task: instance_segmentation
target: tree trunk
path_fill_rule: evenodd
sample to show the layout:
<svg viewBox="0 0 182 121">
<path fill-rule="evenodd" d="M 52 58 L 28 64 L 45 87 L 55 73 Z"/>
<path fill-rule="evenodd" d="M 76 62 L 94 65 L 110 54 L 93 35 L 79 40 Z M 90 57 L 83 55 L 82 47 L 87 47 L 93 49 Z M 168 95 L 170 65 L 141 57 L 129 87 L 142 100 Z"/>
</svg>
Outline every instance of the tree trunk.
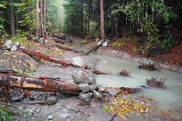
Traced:
<svg viewBox="0 0 182 121">
<path fill-rule="evenodd" d="M 81 32 L 83 35 L 83 1 L 81 0 L 80 5 L 81 3 L 80 7 L 81 5 L 81 12 L 80 10 L 81 14 Z"/>
<path fill-rule="evenodd" d="M 15 27 L 17 31 L 19 28 L 18 20 L 19 21 L 18 13 L 15 14 L 15 18 L 16 24 L 15 23 L 16 27 Z"/>
<path fill-rule="evenodd" d="M 104 25 L 104 12 L 103 1 L 105 0 L 100 0 L 100 22 L 101 26 L 100 24 L 101 28 L 101 40 L 105 38 Z"/>
<path fill-rule="evenodd" d="M 21 48 L 20 49 L 22 52 L 27 54 L 33 56 L 44 59 L 48 61 L 49 61 L 53 62 L 58 63 L 65 66 L 70 66 L 71 64 L 71 63 L 65 60 L 60 59 L 53 57 L 49 56 L 45 54 L 33 51 L 28 50 Z"/>
<path fill-rule="evenodd" d="M 26 77 L 12 76 L 8 76 L 0 74 L 0 88 L 12 88 L 21 89 L 29 91 L 33 91 L 48 92 L 57 92 L 71 94 L 76 94 L 78 95 L 81 91 L 78 87 L 78 85 L 74 83 L 64 81 L 60 81 L 60 79 L 58 78 L 52 78 L 44 77 L 36 78 Z"/>
<path fill-rule="evenodd" d="M 40 31 L 39 18 L 39 11 L 40 13 L 39 4 L 39 0 L 36 0 L 36 37 L 38 41 L 40 36 Z"/>
<path fill-rule="evenodd" d="M 43 36 L 43 32 L 44 34 L 43 30 L 44 32 L 43 27 L 43 0 L 40 0 L 40 38 L 44 37 Z"/>
<path fill-rule="evenodd" d="M 10 5 L 10 14 L 11 28 L 11 37 L 15 37 L 15 22 L 14 13 L 14 9 L 13 5 Z M 14 0 L 10 0 L 10 3 L 14 2 L 12 1 Z"/>
<path fill-rule="evenodd" d="M 43 44 L 45 44 L 46 34 L 46 0 L 44 0 L 44 25 L 43 28 L 44 28 L 43 32 L 44 30 L 43 35 L 43 40 L 44 38 Z"/>
</svg>

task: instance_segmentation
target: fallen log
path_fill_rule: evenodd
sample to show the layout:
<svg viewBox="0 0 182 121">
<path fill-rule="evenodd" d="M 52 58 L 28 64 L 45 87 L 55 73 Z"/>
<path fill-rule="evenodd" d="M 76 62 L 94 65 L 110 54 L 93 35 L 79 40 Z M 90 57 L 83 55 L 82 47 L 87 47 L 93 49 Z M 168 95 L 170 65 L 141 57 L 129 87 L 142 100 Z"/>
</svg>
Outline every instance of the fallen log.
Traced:
<svg viewBox="0 0 182 121">
<path fill-rule="evenodd" d="M 55 42 L 63 44 L 68 42 L 65 41 L 65 40 L 54 37 L 52 38 Z"/>
<path fill-rule="evenodd" d="M 64 60 L 49 56 L 45 54 L 33 51 L 28 50 L 21 48 L 18 49 L 22 51 L 22 52 L 27 54 L 33 56 L 44 59 L 48 61 L 49 61 L 53 62 L 58 63 L 65 66 L 69 66 L 72 64 L 68 61 Z"/>
<path fill-rule="evenodd" d="M 31 91 L 49 92 L 56 92 L 69 94 L 73 94 L 78 95 L 81 91 L 78 87 L 78 85 L 70 82 L 62 81 L 61 82 L 59 78 L 36 78 L 26 77 L 12 76 L 8 76 L 0 74 L 0 88 L 2 88 L 6 85 L 9 88 L 17 89 L 21 89 Z"/>
<path fill-rule="evenodd" d="M 52 37 L 55 37 L 59 39 L 65 40 L 65 35 L 54 35 L 56 34 L 52 35 Z"/>
<path fill-rule="evenodd" d="M 81 52 L 80 52 L 69 47 L 63 46 L 65 45 L 57 44 L 56 43 L 56 47 L 60 48 L 61 49 L 67 50 L 68 51 L 72 51 L 78 53 L 83 53 Z"/>
<path fill-rule="evenodd" d="M 15 74 L 17 73 L 13 70 L 0 70 L 0 73 L 5 74 Z"/>
<path fill-rule="evenodd" d="M 72 64 L 70 62 L 62 59 L 60 59 L 53 57 L 49 56 L 45 54 L 33 51 L 28 50 L 23 48 L 20 48 L 18 49 L 24 53 L 29 54 L 27 55 L 33 56 L 44 59 L 48 61 L 49 61 L 53 62 L 58 63 L 65 66 L 69 66 Z M 0 45 L 3 45 L 2 41 L 1 43 L 0 41 Z"/>
<path fill-rule="evenodd" d="M 96 50 L 101 46 L 103 46 L 101 45 L 105 42 L 103 40 L 100 44 L 92 48 L 92 49 L 85 53 L 85 55 L 87 55 Z"/>
</svg>

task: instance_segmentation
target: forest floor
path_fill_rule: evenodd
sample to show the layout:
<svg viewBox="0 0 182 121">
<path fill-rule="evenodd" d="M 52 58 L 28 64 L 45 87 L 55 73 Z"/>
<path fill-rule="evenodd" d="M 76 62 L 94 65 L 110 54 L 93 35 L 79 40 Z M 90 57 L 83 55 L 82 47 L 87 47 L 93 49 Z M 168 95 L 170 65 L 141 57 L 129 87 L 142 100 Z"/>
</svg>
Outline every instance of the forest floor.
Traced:
<svg viewBox="0 0 182 121">
<path fill-rule="evenodd" d="M 55 105 L 37 104 L 32 105 L 22 104 L 25 102 L 30 102 L 29 97 L 25 98 L 22 102 L 14 102 L 13 104 L 19 111 L 13 116 L 13 120 L 22 121 L 44 121 L 48 120 L 57 121 L 107 121 L 111 119 L 113 115 L 107 111 L 102 108 L 104 102 L 93 99 L 91 100 L 90 105 L 83 105 L 81 100 L 76 96 L 57 94 L 58 100 Z M 12 67 L 21 75 L 30 76 L 38 77 L 42 76 L 51 77 L 55 78 L 60 77 L 61 80 L 68 81 L 72 81 L 72 75 L 82 68 L 76 68 L 72 67 L 62 68 L 62 66 L 58 64 L 52 63 L 42 60 L 38 60 L 37 58 L 33 58 L 21 52 L 12 52 L 0 50 L 1 55 L 0 56 L 0 69 L 12 69 Z M 80 56 L 80 54 L 68 51 L 61 50 L 54 46 L 55 42 L 51 40 L 45 45 L 40 44 L 26 39 L 26 42 L 22 42 L 21 45 L 28 49 L 38 52 L 42 52 L 54 57 L 61 58 L 65 59 L 69 61 L 76 56 Z M 182 45 L 176 45 L 171 48 L 169 54 L 161 54 L 150 57 L 149 58 L 159 62 L 167 64 L 172 67 L 177 67 L 177 71 L 181 69 L 182 63 Z M 116 47 L 112 46 L 106 47 L 101 47 L 95 54 L 109 54 L 110 48 L 114 53 L 115 51 L 127 53 L 133 57 L 146 58 L 146 56 L 135 53 L 132 48 L 137 46 L 137 44 L 131 41 L 127 41 L 120 47 Z M 164 119 L 159 119 L 158 116 L 150 115 L 146 115 L 142 118 L 134 114 L 134 115 L 125 120 L 131 121 L 135 120 L 140 121 L 151 121 L 156 120 L 161 121 Z M 36 100 L 42 99 L 42 98 L 53 94 L 51 93 L 32 92 L 32 95 L 37 96 Z M 87 64 L 94 67 L 98 61 L 87 56 L 83 56 L 87 62 Z M 97 45 L 94 41 L 85 46 L 89 48 Z M 118 115 L 113 121 L 119 121 L 121 120 Z M 117 57 L 118 54 L 114 55 L 112 52 L 111 55 Z M 73 39 L 77 39 L 77 42 L 82 39 L 75 38 Z M 112 95 L 107 98 L 112 99 Z M 109 49 L 108 52 L 104 50 Z M 105 53 L 102 52 L 105 51 Z"/>
</svg>

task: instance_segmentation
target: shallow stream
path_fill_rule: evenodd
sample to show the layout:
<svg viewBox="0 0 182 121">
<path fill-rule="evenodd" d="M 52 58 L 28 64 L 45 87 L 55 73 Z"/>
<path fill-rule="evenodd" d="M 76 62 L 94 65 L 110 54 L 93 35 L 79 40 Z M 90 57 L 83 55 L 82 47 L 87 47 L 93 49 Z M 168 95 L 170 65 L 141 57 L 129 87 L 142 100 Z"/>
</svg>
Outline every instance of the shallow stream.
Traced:
<svg viewBox="0 0 182 121">
<path fill-rule="evenodd" d="M 142 85 L 148 86 L 146 84 L 146 79 L 149 79 L 153 77 L 158 79 L 162 78 L 166 78 L 165 85 L 166 85 L 166 89 L 152 88 L 148 89 L 142 88 L 141 91 L 136 94 L 131 94 L 134 96 L 139 95 L 137 94 L 142 94 L 146 97 L 151 97 L 160 103 L 159 104 L 159 105 L 162 110 L 173 109 L 176 107 L 181 107 L 180 110 L 177 115 L 182 117 L 182 73 L 164 70 L 155 71 L 151 71 L 140 69 L 138 67 L 140 63 L 136 62 L 129 61 L 127 60 L 109 57 L 98 55 L 92 55 L 92 57 L 100 60 L 96 66 L 96 70 L 108 73 L 111 73 L 108 75 L 97 75 L 96 78 L 97 83 L 98 83 L 104 86 L 113 87 L 129 87 L 134 88 L 139 87 Z M 121 71 L 123 69 L 124 69 L 128 72 L 129 72 L 130 77 L 126 77 L 118 75 Z"/>
</svg>

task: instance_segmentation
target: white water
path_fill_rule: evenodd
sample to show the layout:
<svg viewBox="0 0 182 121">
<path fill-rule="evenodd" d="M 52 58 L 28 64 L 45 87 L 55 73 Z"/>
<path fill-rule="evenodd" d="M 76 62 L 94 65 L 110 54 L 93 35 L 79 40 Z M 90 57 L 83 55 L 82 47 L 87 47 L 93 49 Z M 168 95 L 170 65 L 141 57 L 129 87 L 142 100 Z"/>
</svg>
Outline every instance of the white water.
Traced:
<svg viewBox="0 0 182 121">
<path fill-rule="evenodd" d="M 103 85 L 103 86 L 114 87 L 131 87 L 133 88 L 140 87 L 140 85 L 146 85 L 146 79 L 150 79 L 151 77 L 158 78 L 166 78 L 165 84 L 167 88 L 165 89 L 157 89 L 159 88 L 144 89 L 143 87 L 139 93 L 142 94 L 146 97 L 151 97 L 157 101 L 160 101 L 159 106 L 160 106 L 162 110 L 171 109 L 172 109 L 176 106 L 177 107 L 182 107 L 182 73 L 179 73 L 165 70 L 155 71 L 149 71 L 141 69 L 138 69 L 139 63 L 110 57 L 93 55 L 94 58 L 96 58 L 100 60 L 98 64 L 96 66 L 96 70 L 103 71 L 101 72 L 111 73 L 108 75 L 100 75 L 96 76 L 97 83 Z M 128 72 L 129 72 L 130 77 L 125 77 L 118 75 L 121 70 L 124 69 Z M 182 115 L 182 111 L 178 113 L 178 116 Z M 135 93 L 134 96 L 136 95 Z"/>
</svg>

